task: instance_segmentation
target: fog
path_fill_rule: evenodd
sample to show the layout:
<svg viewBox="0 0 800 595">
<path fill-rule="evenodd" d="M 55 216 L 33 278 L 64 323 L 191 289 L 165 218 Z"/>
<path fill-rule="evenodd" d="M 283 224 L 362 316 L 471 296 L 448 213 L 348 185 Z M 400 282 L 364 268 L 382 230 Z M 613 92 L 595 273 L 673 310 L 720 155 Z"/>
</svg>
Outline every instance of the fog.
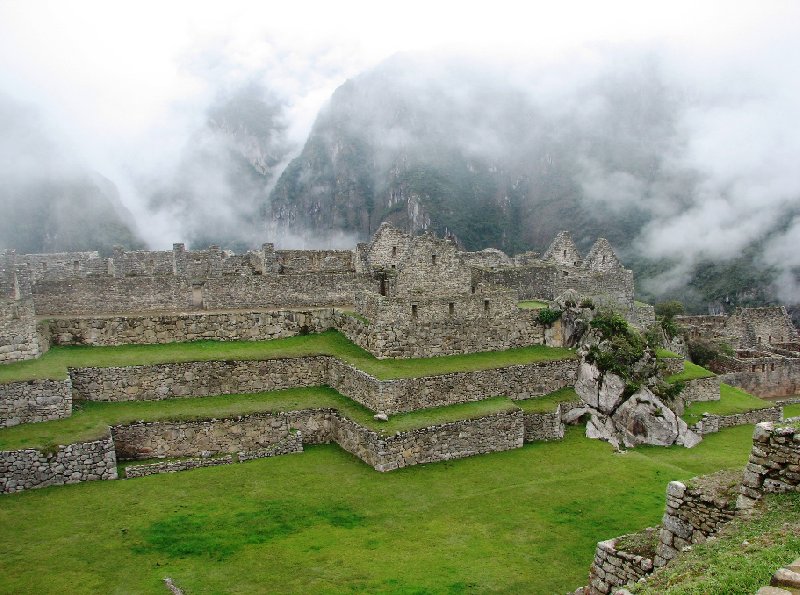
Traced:
<svg viewBox="0 0 800 595">
<path fill-rule="evenodd" d="M 514 137 L 538 122 L 555 138 L 572 143 L 581 202 L 587 207 L 621 218 L 634 211 L 642 221 L 631 247 L 643 257 L 670 264 L 647 282 L 654 293 L 681 287 L 697 262 L 730 260 L 754 245 L 762 266 L 777 268 L 782 300 L 797 303 L 800 229 L 800 145 L 799 8 L 792 2 L 676 3 L 655 7 L 636 2 L 535 4 L 523 10 L 512 2 L 405 4 L 386 14 L 372 3 L 304 3 L 280 9 L 236 1 L 223 8 L 207 3 L 134 4 L 21 2 L 0 4 L 0 121 L 2 125 L 0 185 L 13 189 L 40 179 L 99 176 L 113 183 L 122 206 L 132 214 L 136 233 L 153 249 L 183 240 L 200 246 L 214 242 L 242 249 L 272 240 L 282 247 L 350 246 L 359 238 L 345 232 L 324 237 L 312 230 L 284 230 L 265 220 L 270 192 L 287 165 L 299 154 L 318 115 L 338 86 L 376 68 L 392 73 L 386 84 L 419 91 L 415 98 L 448 137 L 468 154 L 522 171 L 518 149 L 537 140 Z M 626 102 L 640 87 L 644 104 L 664 110 L 642 119 L 659 130 L 623 127 L 614 93 L 624 88 Z M 370 130 L 383 146 L 412 146 L 420 139 L 406 126 Z M 351 125 L 379 125 L 381 105 L 371 114 L 359 114 Z M 2 207 L 9 215 L 15 208 L 15 194 L 7 190 Z M 511 114 L 529 123 L 517 127 Z"/>
</svg>

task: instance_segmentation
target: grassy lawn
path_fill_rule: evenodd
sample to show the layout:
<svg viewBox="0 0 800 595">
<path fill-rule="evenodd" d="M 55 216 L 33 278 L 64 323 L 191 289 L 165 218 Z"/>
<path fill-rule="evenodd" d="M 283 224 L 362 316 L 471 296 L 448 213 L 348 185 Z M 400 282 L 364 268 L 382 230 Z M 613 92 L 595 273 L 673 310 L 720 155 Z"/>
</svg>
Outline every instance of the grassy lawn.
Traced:
<svg viewBox="0 0 800 595">
<path fill-rule="evenodd" d="M 714 373 L 706 369 L 687 360 L 684 363 L 684 372 L 670 376 L 665 379 L 666 381 L 671 383 L 682 382 L 703 378 L 714 377 Z"/>
<path fill-rule="evenodd" d="M 517 406 L 527 413 L 552 413 L 558 404 L 565 401 L 575 401 L 580 399 L 575 392 L 574 387 L 566 387 L 542 396 L 529 399 L 515 401 Z"/>
<path fill-rule="evenodd" d="M 765 499 L 765 509 L 745 522 L 739 519 L 724 528 L 713 542 L 693 546 L 692 550 L 652 577 L 645 586 L 633 592 L 659 595 L 755 593 L 761 586 L 768 585 L 772 574 L 780 567 L 792 563 L 800 554 L 800 494 L 772 494 Z"/>
<path fill-rule="evenodd" d="M 682 356 L 678 354 L 663 348 L 656 349 L 656 354 L 657 358 L 682 358 Z"/>
<path fill-rule="evenodd" d="M 516 409 L 515 403 L 509 399 L 501 397 L 474 402 L 427 409 L 391 416 L 388 422 L 375 421 L 371 411 L 328 387 L 313 387 L 256 393 L 153 401 L 107 402 L 85 402 L 75 406 L 72 417 L 59 420 L 28 424 L 0 429 L 0 450 L 11 450 L 23 448 L 45 448 L 53 445 L 92 440 L 105 435 L 108 426 L 139 421 L 191 420 L 230 417 L 260 412 L 287 411 L 319 407 L 334 408 L 351 419 L 385 435 L 462 419 L 468 419 Z"/>
<path fill-rule="evenodd" d="M 169 576 L 188 593 L 484 593 L 563 593 L 585 584 L 597 541 L 657 524 L 662 517 L 667 482 L 745 464 L 751 447 L 752 425 L 708 435 L 697 448 L 637 448 L 619 456 L 605 443 L 582 437 L 583 428 L 571 428 L 563 442 L 528 444 L 522 449 L 379 474 L 335 446 L 311 447 L 303 454 L 126 481 L 93 482 L 0 496 L 0 593 L 165 593 L 162 577 Z"/>
<path fill-rule="evenodd" d="M 518 308 L 523 309 L 541 309 L 548 308 L 548 302 L 537 300 L 525 300 L 517 303 Z"/>
<path fill-rule="evenodd" d="M 686 408 L 682 417 L 690 425 L 700 420 L 703 413 L 707 413 L 719 415 L 729 415 L 773 406 L 773 404 L 732 386 L 722 383 L 720 389 L 720 401 L 696 402 Z"/>
<path fill-rule="evenodd" d="M 784 417 L 788 418 L 800 416 L 800 404 L 789 405 L 784 407 Z"/>
<path fill-rule="evenodd" d="M 427 358 L 379 360 L 350 341 L 336 330 L 318 334 L 292 337 L 267 341 L 241 342 L 204 341 L 150 345 L 130 345 L 110 347 L 93 347 L 81 346 L 55 347 L 38 359 L 0 366 L 0 383 L 41 378 L 64 379 L 67 374 L 66 367 L 108 367 L 191 361 L 224 360 L 250 360 L 325 355 L 335 356 L 380 379 L 403 378 L 501 367 L 510 365 L 573 358 L 576 354 L 571 350 L 538 345 L 501 351 Z"/>
</svg>

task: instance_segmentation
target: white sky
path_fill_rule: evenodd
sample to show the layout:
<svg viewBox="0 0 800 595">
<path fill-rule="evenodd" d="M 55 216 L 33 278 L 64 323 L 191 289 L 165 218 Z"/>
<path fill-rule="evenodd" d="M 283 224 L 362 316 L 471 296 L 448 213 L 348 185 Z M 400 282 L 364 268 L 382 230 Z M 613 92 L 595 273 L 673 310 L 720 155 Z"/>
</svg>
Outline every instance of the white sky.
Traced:
<svg viewBox="0 0 800 595">
<path fill-rule="evenodd" d="M 208 83 L 187 68 L 186 59 L 199 48 L 222 47 L 228 63 L 224 76 L 231 77 L 263 69 L 265 78 L 277 77 L 298 111 L 297 134 L 303 136 L 319 106 L 342 81 L 400 50 L 462 49 L 542 60 L 572 46 L 595 42 L 667 41 L 690 48 L 720 48 L 798 14 L 795 2 L 652 2 L 644 1 L 450 2 L 421 1 L 393 2 L 286 2 L 70 1 L 0 0 L 0 90 L 15 98 L 43 105 L 73 135 L 125 138 L 150 137 L 148 129 L 171 117 L 176 103 L 200 101 Z"/>
<path fill-rule="evenodd" d="M 800 139 L 792 120 L 800 107 L 800 70 L 796 66 L 800 43 L 800 1 L 759 0 L 695 1 L 552 0 L 531 2 L 499 0 L 479 2 L 458 1 L 235 1 L 0 0 L 0 94 L 38 109 L 48 133 L 74 159 L 114 180 L 150 245 L 174 239 L 178 230 L 152 218 L 130 181 L 130 172 L 168 172 L 192 132 L 202 125 L 209 102 L 221 90 L 256 78 L 287 100 L 291 139 L 301 145 L 320 107 L 340 83 L 399 51 L 423 51 L 435 57 L 437 52 L 466 51 L 532 65 L 553 62 L 578 48 L 590 56 L 592 45 L 656 44 L 668 48 L 677 78 L 708 92 L 736 93 L 741 80 L 743 94 L 754 92 L 772 94 L 744 115 L 737 110 L 698 114 L 689 160 L 722 184 L 752 169 L 750 180 L 764 188 L 782 183 L 785 189 L 771 193 L 777 201 L 795 195 L 798 184 L 795 162 Z M 741 208 L 728 201 L 736 220 L 750 220 L 764 201 L 757 192 L 748 192 Z M 718 245 L 716 234 L 699 234 L 693 240 L 662 226 L 662 232 L 684 244 L 704 238 Z M 662 240 L 649 245 L 663 248 Z"/>
</svg>

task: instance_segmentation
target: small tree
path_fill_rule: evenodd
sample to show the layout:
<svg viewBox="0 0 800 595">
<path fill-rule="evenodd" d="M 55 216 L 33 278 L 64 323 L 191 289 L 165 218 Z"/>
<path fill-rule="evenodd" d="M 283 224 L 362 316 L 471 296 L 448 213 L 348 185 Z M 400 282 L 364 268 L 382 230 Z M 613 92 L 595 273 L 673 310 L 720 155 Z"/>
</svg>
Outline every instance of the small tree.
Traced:
<svg viewBox="0 0 800 595">
<path fill-rule="evenodd" d="M 672 300 L 671 301 L 663 302 L 656 304 L 655 311 L 658 322 L 669 339 L 672 339 L 678 335 L 680 330 L 677 324 L 674 320 L 674 317 L 684 312 L 684 306 L 680 301 Z"/>
</svg>

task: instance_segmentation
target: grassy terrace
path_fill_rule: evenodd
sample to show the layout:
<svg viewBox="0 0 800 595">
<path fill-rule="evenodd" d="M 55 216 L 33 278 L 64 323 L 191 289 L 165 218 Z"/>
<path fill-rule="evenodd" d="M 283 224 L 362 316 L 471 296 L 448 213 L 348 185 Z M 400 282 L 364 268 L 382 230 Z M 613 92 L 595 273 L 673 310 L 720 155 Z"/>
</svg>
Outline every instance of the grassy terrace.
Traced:
<svg viewBox="0 0 800 595">
<path fill-rule="evenodd" d="M 699 402 L 694 403 L 684 410 L 683 419 L 690 425 L 699 421 L 704 413 L 720 415 L 730 415 L 773 406 L 769 401 L 763 400 L 735 387 L 722 383 L 720 389 L 720 401 Z"/>
<path fill-rule="evenodd" d="M 784 418 L 796 417 L 800 416 L 800 404 L 789 405 L 784 407 Z"/>
<path fill-rule="evenodd" d="M 71 417 L 60 420 L 23 425 L 0 429 L 0 451 L 24 448 L 45 448 L 55 445 L 95 439 L 105 435 L 108 426 L 139 421 L 191 420 L 230 417 L 261 412 L 273 412 L 315 408 L 334 408 L 351 419 L 384 435 L 462 419 L 469 419 L 516 409 L 515 403 L 509 399 L 501 397 L 474 402 L 420 410 L 392 416 L 388 422 L 378 422 L 373 419 L 373 412 L 328 387 L 315 387 L 246 394 L 174 399 L 160 401 L 100 402 L 86 402 L 76 406 Z"/>
<path fill-rule="evenodd" d="M 682 382 L 715 376 L 714 373 L 702 367 L 687 360 L 688 361 L 684 361 L 684 371 L 666 378 L 665 380 L 671 383 Z"/>
<path fill-rule="evenodd" d="M 529 399 L 514 401 L 515 404 L 526 413 L 552 413 L 558 404 L 565 401 L 576 401 L 580 399 L 575 392 L 574 387 L 566 387 L 552 393 L 538 397 Z"/>
<path fill-rule="evenodd" d="M 511 365 L 574 358 L 576 354 L 570 350 L 539 345 L 502 351 L 428 358 L 379 360 L 350 341 L 336 330 L 318 334 L 265 341 L 243 342 L 204 341 L 151 345 L 129 345 L 113 347 L 91 347 L 77 346 L 52 348 L 39 359 L 0 366 L 0 383 L 42 378 L 63 379 L 67 374 L 66 367 L 107 367 L 193 361 L 224 360 L 253 360 L 321 355 L 334 356 L 380 379 L 402 378 L 495 368 Z"/>
<path fill-rule="evenodd" d="M 525 300 L 517 303 L 517 306 L 521 309 L 543 309 L 548 307 L 548 303 L 544 301 L 536 300 Z"/>
<path fill-rule="evenodd" d="M 0 497 L 0 593 L 165 593 L 162 577 L 169 576 L 188 593 L 387 593 L 566 593 L 585 583 L 597 541 L 659 524 L 663 513 L 665 484 L 725 468 L 743 468 L 750 452 L 752 425 L 710 434 L 697 448 L 637 448 L 617 456 L 608 444 L 583 437 L 583 428 L 570 428 L 563 442 L 529 444 L 512 451 L 408 468 L 385 474 L 377 473 L 335 445 L 308 447 L 304 454 L 133 480 L 96 482 L 42 489 Z M 712 588 L 695 592 L 722 593 Z"/>
</svg>

